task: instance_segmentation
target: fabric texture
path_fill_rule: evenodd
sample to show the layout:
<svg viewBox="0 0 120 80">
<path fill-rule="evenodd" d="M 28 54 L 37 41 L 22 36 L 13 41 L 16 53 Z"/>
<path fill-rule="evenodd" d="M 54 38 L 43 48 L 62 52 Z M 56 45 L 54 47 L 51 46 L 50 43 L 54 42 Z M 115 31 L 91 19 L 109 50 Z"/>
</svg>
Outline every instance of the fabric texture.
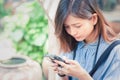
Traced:
<svg viewBox="0 0 120 80">
<path fill-rule="evenodd" d="M 96 80 L 120 80 L 120 45 L 118 45 L 114 48 L 113 49 L 110 54 L 104 65 L 104 68 L 103 65 L 100 67 L 99 68 L 95 73 L 93 76 L 93 79 Z M 97 41 L 89 44 L 87 44 L 83 41 L 82 41 L 78 43 L 78 47 L 76 51 L 76 55 L 75 60 L 79 62 L 79 63 L 88 73 L 92 70 L 95 56 L 97 46 L 98 42 L 98 39 Z M 108 43 L 101 38 L 100 41 L 100 43 L 97 55 L 97 61 L 101 55 L 105 50 L 111 43 Z M 62 56 L 65 56 L 70 59 L 73 59 L 73 53 L 74 55 L 73 51 L 69 53 L 62 54 Z M 76 78 L 72 78 L 72 80 L 79 80 Z"/>
</svg>

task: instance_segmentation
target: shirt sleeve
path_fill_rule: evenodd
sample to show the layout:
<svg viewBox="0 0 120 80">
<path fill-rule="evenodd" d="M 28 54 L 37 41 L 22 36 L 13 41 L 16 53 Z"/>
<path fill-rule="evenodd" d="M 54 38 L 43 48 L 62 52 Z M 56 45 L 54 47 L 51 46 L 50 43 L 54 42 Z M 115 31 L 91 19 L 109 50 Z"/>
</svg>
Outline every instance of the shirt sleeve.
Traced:
<svg viewBox="0 0 120 80">
<path fill-rule="evenodd" d="M 120 45 L 117 46 L 113 49 L 111 53 L 115 53 L 115 54 L 111 63 L 108 68 L 108 71 L 107 69 L 105 74 L 104 72 L 104 75 L 103 80 L 120 80 Z"/>
</svg>

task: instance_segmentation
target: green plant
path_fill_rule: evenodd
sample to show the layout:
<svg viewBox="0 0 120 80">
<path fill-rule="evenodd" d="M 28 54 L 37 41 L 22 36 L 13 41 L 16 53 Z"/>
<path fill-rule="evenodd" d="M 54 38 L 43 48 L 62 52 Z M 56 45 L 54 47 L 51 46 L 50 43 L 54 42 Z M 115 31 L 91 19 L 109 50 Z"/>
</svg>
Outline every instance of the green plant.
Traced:
<svg viewBox="0 0 120 80">
<path fill-rule="evenodd" d="M 4 26 L 7 28 L 5 29 L 11 31 L 9 35 L 13 42 L 18 53 L 20 53 L 26 55 L 30 57 L 34 60 L 40 63 L 41 63 L 42 59 L 44 54 L 47 53 L 47 48 L 48 44 L 47 46 L 48 38 L 47 40 L 48 36 L 48 22 L 47 17 L 46 17 L 44 12 L 40 5 L 37 1 L 32 1 L 34 2 L 29 2 L 28 4 L 28 2 L 23 4 L 19 7 L 17 9 L 17 13 L 15 15 L 6 17 L 5 19 L 4 17 Z"/>
</svg>

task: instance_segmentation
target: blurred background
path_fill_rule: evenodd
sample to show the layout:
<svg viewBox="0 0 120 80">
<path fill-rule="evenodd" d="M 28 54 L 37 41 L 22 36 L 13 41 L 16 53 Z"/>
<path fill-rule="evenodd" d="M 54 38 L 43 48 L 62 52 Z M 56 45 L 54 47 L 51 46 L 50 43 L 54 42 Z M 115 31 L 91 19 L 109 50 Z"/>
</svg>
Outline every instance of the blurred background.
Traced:
<svg viewBox="0 0 120 80">
<path fill-rule="evenodd" d="M 43 9 L 42 8 L 39 2 L 35 0 L 0 0 L 0 40 L 5 43 L 7 48 L 8 46 L 12 48 L 17 52 L 14 53 L 17 53 L 29 56 L 30 57 L 34 60 L 40 63 L 41 63 L 43 55 L 46 53 L 47 53 L 47 48 L 48 30 L 48 20 Z M 7 45 L 7 44 L 8 43 L 10 44 Z M 1 45 L 0 47 L 2 47 Z"/>
<path fill-rule="evenodd" d="M 59 45 L 55 37 L 54 32 L 53 26 L 54 26 L 53 20 L 54 20 L 55 11 L 57 7 L 56 5 L 58 4 L 59 0 L 0 0 L 0 60 L 3 60 L 8 59 L 14 55 L 15 54 L 19 54 L 27 56 L 41 65 L 43 58 L 44 55 L 48 53 L 58 53 L 58 45 Z M 120 0 L 97 0 L 98 4 L 104 15 L 111 25 L 114 31 L 119 35 L 120 29 Z"/>
<path fill-rule="evenodd" d="M 0 80 L 40 80 L 41 75 L 41 65 L 44 54 L 45 54 L 49 51 L 47 50 L 48 44 L 48 20 L 46 15 L 45 12 L 40 4 L 41 4 L 40 1 L 34 0 L 0 0 L 0 72 L 1 70 L 0 75 L 1 76 L 4 74 L 7 76 L 1 77 L 0 76 Z M 32 61 L 28 63 L 24 62 L 25 63 L 27 68 L 24 67 L 24 65 L 20 66 L 18 65 L 21 64 L 23 64 L 23 59 L 24 61 L 23 56 L 21 60 L 21 58 L 15 58 L 11 59 L 12 57 L 16 55 L 16 54 L 23 55 L 29 57 Z M 35 63 L 39 64 L 40 67 L 39 68 L 37 64 Z M 16 67 L 20 68 L 22 69 L 16 69 Z M 22 79 L 20 75 L 22 75 L 23 78 Z M 14 68 L 14 70 L 10 70 L 13 68 Z M 3 78 L 7 77 L 6 78 L 6 79 Z M 35 61 L 36 63 L 33 62 Z M 25 59 L 26 61 L 26 58 Z M 16 61 L 13 61 L 14 60 Z M 13 75 L 15 76 L 12 76 Z M 11 77 L 13 78 L 10 78 Z"/>
</svg>

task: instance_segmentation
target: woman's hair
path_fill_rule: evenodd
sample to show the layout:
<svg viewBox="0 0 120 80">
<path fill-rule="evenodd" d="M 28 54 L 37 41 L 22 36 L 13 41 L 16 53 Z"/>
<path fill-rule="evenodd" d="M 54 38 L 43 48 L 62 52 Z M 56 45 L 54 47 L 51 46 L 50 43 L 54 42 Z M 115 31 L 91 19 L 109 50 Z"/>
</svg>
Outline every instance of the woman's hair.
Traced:
<svg viewBox="0 0 120 80">
<path fill-rule="evenodd" d="M 112 37 L 113 35 L 113 34 L 110 29 L 109 26 L 109 24 L 107 22 L 104 18 L 96 2 L 96 0 L 60 0 L 57 10 L 55 18 L 55 34 L 59 40 L 60 42 L 60 46 L 61 46 L 60 48 L 65 52 L 71 51 L 71 50 L 75 49 L 76 46 L 78 42 L 70 35 L 66 32 L 64 25 L 64 22 L 68 15 L 71 14 L 76 17 L 78 17 L 84 19 L 90 19 L 92 16 L 92 14 L 96 13 L 98 18 L 98 20 L 95 26 L 94 26 L 95 28 L 94 29 L 96 38 L 100 33 L 102 35 L 105 41 L 110 41 L 110 36 L 111 34 Z M 110 34 L 109 36 L 108 34 L 109 34 Z"/>
</svg>

